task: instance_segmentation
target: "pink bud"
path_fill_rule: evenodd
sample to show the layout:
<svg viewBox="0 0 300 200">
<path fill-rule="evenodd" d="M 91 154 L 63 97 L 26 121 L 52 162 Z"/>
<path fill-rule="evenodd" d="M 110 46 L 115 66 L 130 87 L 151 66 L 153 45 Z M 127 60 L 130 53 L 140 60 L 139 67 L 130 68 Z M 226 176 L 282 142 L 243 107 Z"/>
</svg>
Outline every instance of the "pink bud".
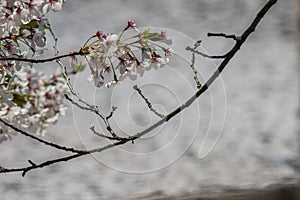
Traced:
<svg viewBox="0 0 300 200">
<path fill-rule="evenodd" d="M 97 31 L 95 35 L 94 36 L 98 37 L 100 39 L 103 34 L 101 31 Z"/>
<path fill-rule="evenodd" d="M 128 20 L 128 25 L 126 26 L 131 27 L 132 27 L 132 28 L 136 26 L 135 22 L 130 20 Z"/>
</svg>

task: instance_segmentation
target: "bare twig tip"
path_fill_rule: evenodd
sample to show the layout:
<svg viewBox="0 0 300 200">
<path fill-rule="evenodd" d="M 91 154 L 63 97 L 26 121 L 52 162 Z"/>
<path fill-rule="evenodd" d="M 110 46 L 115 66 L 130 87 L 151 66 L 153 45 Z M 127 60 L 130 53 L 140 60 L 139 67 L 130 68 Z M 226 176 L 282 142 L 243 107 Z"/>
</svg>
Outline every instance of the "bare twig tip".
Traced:
<svg viewBox="0 0 300 200">
<path fill-rule="evenodd" d="M 26 177 L 25 176 L 28 170 L 24 170 L 22 173 L 22 177 Z"/>
<path fill-rule="evenodd" d="M 28 161 L 32 166 L 36 166 L 36 165 L 33 161 L 29 160 Z"/>
</svg>

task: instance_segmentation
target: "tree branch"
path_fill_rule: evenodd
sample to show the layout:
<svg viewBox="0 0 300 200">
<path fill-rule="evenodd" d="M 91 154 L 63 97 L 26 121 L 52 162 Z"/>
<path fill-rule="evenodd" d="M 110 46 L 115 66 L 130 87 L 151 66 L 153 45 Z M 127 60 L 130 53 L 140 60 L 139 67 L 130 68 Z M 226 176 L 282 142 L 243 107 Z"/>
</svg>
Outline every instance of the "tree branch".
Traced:
<svg viewBox="0 0 300 200">
<path fill-rule="evenodd" d="M 143 94 L 141 89 L 136 86 L 138 85 L 134 85 L 133 88 L 133 89 L 137 91 L 139 95 L 140 95 L 147 105 L 150 110 L 151 111 L 159 117 L 162 118 L 165 116 L 154 109 L 151 103 Z"/>
<path fill-rule="evenodd" d="M 230 38 L 236 41 L 240 40 L 240 37 L 233 34 L 218 33 L 207 33 L 208 38 L 209 37 L 216 36 L 214 37 L 219 37 Z"/>
<path fill-rule="evenodd" d="M 186 47 L 186 50 L 191 51 L 193 53 L 195 53 L 201 55 L 203 57 L 213 59 L 222 59 L 226 58 L 227 54 L 223 55 L 208 55 L 195 49 L 190 47 Z"/>
<path fill-rule="evenodd" d="M 128 140 L 128 138 L 116 137 L 108 136 L 100 133 L 96 131 L 94 126 L 92 126 L 91 128 L 90 126 L 90 131 L 91 129 L 92 133 L 100 137 L 105 138 L 111 140 L 118 140 L 116 141 Z"/>
<path fill-rule="evenodd" d="M 57 145 L 59 144 L 52 143 L 39 138 L 24 131 L 16 127 L 11 124 L 8 123 L 4 120 L 0 118 L 0 121 L 7 126 L 17 132 L 32 139 L 44 144 L 48 146 L 50 146 L 60 150 L 62 150 L 75 153 L 80 153 L 84 151 L 82 150 L 78 150 L 73 148 Z"/>
<path fill-rule="evenodd" d="M 198 78 L 198 73 L 195 67 L 195 53 L 196 49 L 200 46 L 201 42 L 201 40 L 198 40 L 194 45 L 194 47 L 192 49 L 192 57 L 191 64 L 190 66 L 194 74 L 194 78 L 197 88 L 199 89 L 201 88 L 201 84 Z"/>
<path fill-rule="evenodd" d="M 79 51 L 75 51 L 70 53 L 56 56 L 50 58 L 42 59 L 33 59 L 17 57 L 0 57 L 0 61 L 17 61 L 33 63 L 42 63 L 54 61 L 59 59 L 72 56 L 81 55 L 87 55 L 87 52 L 84 52 L 81 48 Z"/>
<path fill-rule="evenodd" d="M 261 9 L 248 28 L 244 31 L 239 40 L 235 40 L 236 42 L 232 49 L 228 53 L 217 69 L 203 86 L 183 104 L 174 110 L 152 125 L 143 131 L 138 133 L 123 140 L 98 148 L 78 153 L 68 156 L 56 159 L 46 161 L 39 164 L 29 165 L 31 166 L 20 168 L 13 168 L 9 169 L 2 167 L 0 169 L 0 173 L 17 172 L 22 172 L 23 177 L 28 171 L 35 169 L 41 168 L 57 163 L 70 160 L 89 154 L 98 152 L 102 152 L 113 147 L 125 144 L 129 141 L 133 141 L 138 138 L 139 138 L 164 123 L 168 121 L 183 110 L 191 105 L 197 98 L 203 94 L 218 77 L 228 64 L 229 62 L 239 50 L 248 37 L 254 32 L 258 24 L 263 18 L 273 5 L 277 3 L 277 0 L 269 0 L 263 8 Z"/>
<path fill-rule="evenodd" d="M 65 94 L 66 99 L 70 101 L 72 104 L 83 110 L 86 110 L 94 113 L 98 116 L 104 121 L 106 128 L 112 136 L 118 138 L 117 134 L 114 131 L 111 127 L 109 122 L 108 119 L 113 115 L 114 109 L 108 116 L 104 116 L 100 111 L 97 106 L 93 105 L 91 105 L 83 100 L 77 95 L 76 95 L 79 101 L 84 104 L 86 105 L 86 107 L 81 105 L 80 104 L 76 102 L 67 95 Z"/>
</svg>

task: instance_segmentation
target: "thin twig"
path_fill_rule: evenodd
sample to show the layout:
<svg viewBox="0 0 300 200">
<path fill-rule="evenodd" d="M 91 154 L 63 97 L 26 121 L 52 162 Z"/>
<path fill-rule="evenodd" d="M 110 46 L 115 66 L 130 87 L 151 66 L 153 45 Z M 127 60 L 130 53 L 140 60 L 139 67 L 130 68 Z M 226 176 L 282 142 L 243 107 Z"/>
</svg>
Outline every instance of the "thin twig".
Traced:
<svg viewBox="0 0 300 200">
<path fill-rule="evenodd" d="M 28 161 L 32 166 L 36 166 L 36 165 L 33 161 L 29 160 Z"/>
<path fill-rule="evenodd" d="M 241 39 L 236 41 L 235 45 L 232 48 L 227 54 L 226 58 L 222 61 L 217 69 L 202 87 L 189 99 L 182 105 L 175 110 L 169 114 L 167 116 L 167 121 L 187 107 L 193 102 L 202 94 L 206 91 L 213 82 L 218 78 L 221 73 L 225 68 L 229 62 L 233 57 L 240 49 L 243 44 L 249 36 L 250 34 L 254 32 L 258 24 L 273 5 L 277 3 L 278 0 L 269 0 L 263 8 L 261 9 L 252 22 L 239 38 Z M 150 129 L 152 130 L 152 129 L 158 127 L 156 126 Z"/>
<path fill-rule="evenodd" d="M 214 37 L 212 36 L 217 37 L 219 37 L 230 38 L 236 41 L 240 40 L 241 38 L 240 37 L 233 34 L 218 33 L 207 33 L 208 38 L 209 37 Z"/>
<path fill-rule="evenodd" d="M 17 172 L 22 172 L 22 176 L 24 177 L 28 171 L 39 168 L 42 168 L 51 165 L 55 163 L 64 162 L 80 157 L 86 155 L 97 152 L 101 152 L 107 149 L 109 149 L 115 146 L 117 146 L 125 143 L 128 141 L 120 141 L 115 143 L 107 145 L 103 147 L 94 149 L 80 153 L 72 154 L 74 155 L 67 156 L 60 158 L 46 161 L 39 164 L 31 165 L 27 167 L 19 168 L 10 168 L 10 169 L 2 167 L 0 170 L 0 173 Z"/>
<path fill-rule="evenodd" d="M 186 108 L 190 106 L 199 96 L 201 96 L 218 77 L 228 64 L 229 62 L 239 50 L 243 44 L 249 36 L 249 35 L 253 33 L 258 24 L 263 18 L 273 5 L 277 3 L 277 0 L 269 0 L 263 8 L 259 12 L 250 25 L 243 33 L 240 37 L 241 39 L 236 41 L 236 43 L 228 53 L 227 57 L 221 62 L 218 68 L 212 75 L 206 83 L 193 95 L 184 103 L 180 106 L 149 127 L 141 132 L 137 133 L 133 136 L 128 137 L 126 140 L 119 141 L 99 148 L 91 149 L 91 150 L 56 159 L 50 160 L 31 166 L 19 168 L 10 168 L 10 169 L 2 167 L 0 170 L 0 173 L 17 172 L 22 172 L 22 176 L 25 176 L 26 173 L 31 170 L 48 166 L 56 163 L 68 161 L 85 155 L 94 153 L 98 152 L 102 152 L 113 147 L 125 144 L 129 141 L 133 141 L 138 138 L 146 134 L 157 127 L 166 122 Z"/>
<path fill-rule="evenodd" d="M 222 59 L 226 58 L 227 55 L 226 54 L 224 55 L 209 55 L 194 49 L 195 48 L 187 47 L 186 46 L 186 50 L 187 50 L 200 55 L 203 57 L 213 59 Z"/>
<path fill-rule="evenodd" d="M 50 24 L 48 24 L 49 30 L 54 41 L 54 46 L 53 47 L 55 56 L 58 56 L 59 52 L 57 47 L 58 39 L 55 35 L 54 31 L 52 29 Z"/>
<path fill-rule="evenodd" d="M 111 118 L 116 110 L 118 108 L 113 106 L 111 111 L 106 117 L 107 120 Z"/>
<path fill-rule="evenodd" d="M 78 101 L 86 105 L 88 107 L 84 107 L 75 102 L 70 98 L 66 95 L 65 96 L 71 103 L 84 110 L 87 110 L 93 112 L 99 116 L 104 122 L 106 126 L 106 128 L 110 133 L 113 137 L 117 137 L 116 133 L 113 130 L 110 125 L 108 121 L 108 117 L 106 117 L 102 114 L 97 106 L 93 105 L 91 105 L 85 101 L 80 97 L 78 92 L 76 92 L 70 81 L 70 78 L 69 78 L 66 66 L 61 62 L 59 58 L 55 60 L 61 67 L 63 71 L 63 74 L 67 83 L 68 86 L 72 94 L 77 97 Z M 50 28 L 49 29 L 52 36 L 54 40 L 54 46 L 53 46 L 55 53 L 56 57 L 58 55 L 57 42 L 58 39 L 56 37 L 53 31 L 49 25 Z M 84 52 L 83 48 L 82 50 L 81 48 L 80 52 Z M 115 77 L 116 79 L 116 74 Z"/>
<path fill-rule="evenodd" d="M 139 95 L 143 98 L 147 105 L 150 110 L 151 111 L 155 114 L 161 118 L 165 117 L 164 116 L 164 115 L 160 113 L 156 110 L 154 109 L 151 103 L 143 94 L 141 89 L 136 86 L 138 85 L 134 85 L 133 88 L 133 89 L 137 91 Z"/>
<path fill-rule="evenodd" d="M 66 81 L 67 81 L 67 85 L 69 89 L 72 94 L 79 97 L 78 93 L 75 90 L 72 84 L 71 83 L 69 76 L 69 71 L 68 73 L 67 68 L 60 60 L 60 58 L 57 58 L 56 60 L 57 64 L 61 67 L 62 71 L 62 74 Z M 48 24 L 50 33 L 51 33 L 52 38 L 54 41 L 54 45 L 53 47 L 55 56 L 57 57 L 59 53 L 57 45 L 58 45 L 58 39 L 55 34 L 50 25 L 51 24 Z M 82 51 L 84 50 L 80 49 L 81 52 L 84 52 Z M 74 57 L 76 56 L 74 55 L 73 55 Z"/>
<path fill-rule="evenodd" d="M 201 40 L 198 40 L 194 45 L 193 49 L 194 51 L 192 51 L 192 57 L 191 64 L 190 66 L 194 74 L 194 79 L 196 83 L 197 88 L 199 89 L 201 88 L 201 84 L 198 78 L 197 72 L 198 73 L 195 67 L 195 51 L 200 45 L 201 44 Z"/>
<path fill-rule="evenodd" d="M 83 106 L 76 102 L 72 99 L 66 94 L 64 95 L 66 99 L 72 103 L 72 104 L 76 106 L 82 110 L 93 111 L 90 107 Z"/>
<path fill-rule="evenodd" d="M 8 123 L 4 120 L 0 118 L 0 121 L 7 126 L 17 132 L 32 139 L 44 144 L 48 146 L 50 146 L 60 150 L 62 150 L 75 153 L 80 153 L 84 151 L 82 150 L 78 150 L 73 148 L 62 146 L 59 145 L 51 142 L 46 141 L 37 137 L 26 132 L 18 128 L 13 125 Z"/>
<path fill-rule="evenodd" d="M 0 61 L 19 61 L 33 63 L 42 63 L 54 61 L 58 59 L 79 55 L 85 55 L 88 53 L 84 53 L 81 49 L 78 51 L 72 52 L 70 53 L 57 56 L 51 57 L 52 58 L 40 59 L 31 59 L 27 58 L 11 57 L 0 57 Z"/>
<path fill-rule="evenodd" d="M 114 130 L 112 129 L 108 120 L 110 117 L 110 115 L 106 116 L 103 115 L 100 111 L 98 107 L 94 105 L 90 105 L 90 104 L 83 100 L 78 96 L 77 97 L 79 102 L 83 103 L 86 106 L 83 106 L 76 102 L 72 99 L 66 94 L 65 95 L 66 99 L 68 100 L 74 105 L 81 109 L 89 111 L 94 113 L 98 116 L 104 121 L 106 128 L 113 137 L 118 137 Z"/>
<path fill-rule="evenodd" d="M 128 138 L 117 137 L 113 137 L 102 134 L 96 131 L 94 126 L 93 126 L 89 128 L 91 129 L 90 130 L 96 135 L 100 137 L 105 138 L 111 140 L 116 140 L 120 141 L 124 140 L 128 140 Z"/>
</svg>

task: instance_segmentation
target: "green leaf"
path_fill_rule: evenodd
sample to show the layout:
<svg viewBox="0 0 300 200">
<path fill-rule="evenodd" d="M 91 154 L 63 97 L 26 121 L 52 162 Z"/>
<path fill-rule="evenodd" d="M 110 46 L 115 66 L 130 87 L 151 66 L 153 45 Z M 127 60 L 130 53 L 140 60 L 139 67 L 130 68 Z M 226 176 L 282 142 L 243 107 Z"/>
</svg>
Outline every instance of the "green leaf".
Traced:
<svg viewBox="0 0 300 200">
<path fill-rule="evenodd" d="M 149 34 L 151 32 L 149 30 L 145 30 L 143 33 L 143 34 L 146 38 Z"/>
<path fill-rule="evenodd" d="M 24 24 L 20 27 L 19 32 L 21 32 L 25 29 L 29 29 L 30 27 L 34 28 L 38 28 L 39 26 L 38 21 L 36 20 L 31 20 L 33 21 L 28 22 L 30 23 Z"/>
<path fill-rule="evenodd" d="M 145 30 L 143 33 L 145 39 L 149 39 L 157 36 L 159 34 L 157 33 L 148 31 L 150 30 Z"/>
<path fill-rule="evenodd" d="M 20 107 L 24 106 L 26 104 L 26 100 L 25 100 L 24 96 L 17 94 L 13 94 L 13 98 L 12 101 L 18 105 Z"/>
<path fill-rule="evenodd" d="M 33 20 L 28 23 L 24 25 L 28 27 L 38 28 L 39 27 L 38 22 L 37 20 Z"/>
<path fill-rule="evenodd" d="M 154 41 L 158 41 L 162 42 L 163 40 L 163 38 L 161 36 L 157 35 L 157 36 L 149 38 L 149 40 Z"/>
<path fill-rule="evenodd" d="M 149 30 L 145 30 L 143 33 L 144 37 L 144 39 L 154 41 L 158 41 L 162 42 L 163 41 L 163 37 L 158 33 L 154 32 L 150 32 Z"/>
</svg>

